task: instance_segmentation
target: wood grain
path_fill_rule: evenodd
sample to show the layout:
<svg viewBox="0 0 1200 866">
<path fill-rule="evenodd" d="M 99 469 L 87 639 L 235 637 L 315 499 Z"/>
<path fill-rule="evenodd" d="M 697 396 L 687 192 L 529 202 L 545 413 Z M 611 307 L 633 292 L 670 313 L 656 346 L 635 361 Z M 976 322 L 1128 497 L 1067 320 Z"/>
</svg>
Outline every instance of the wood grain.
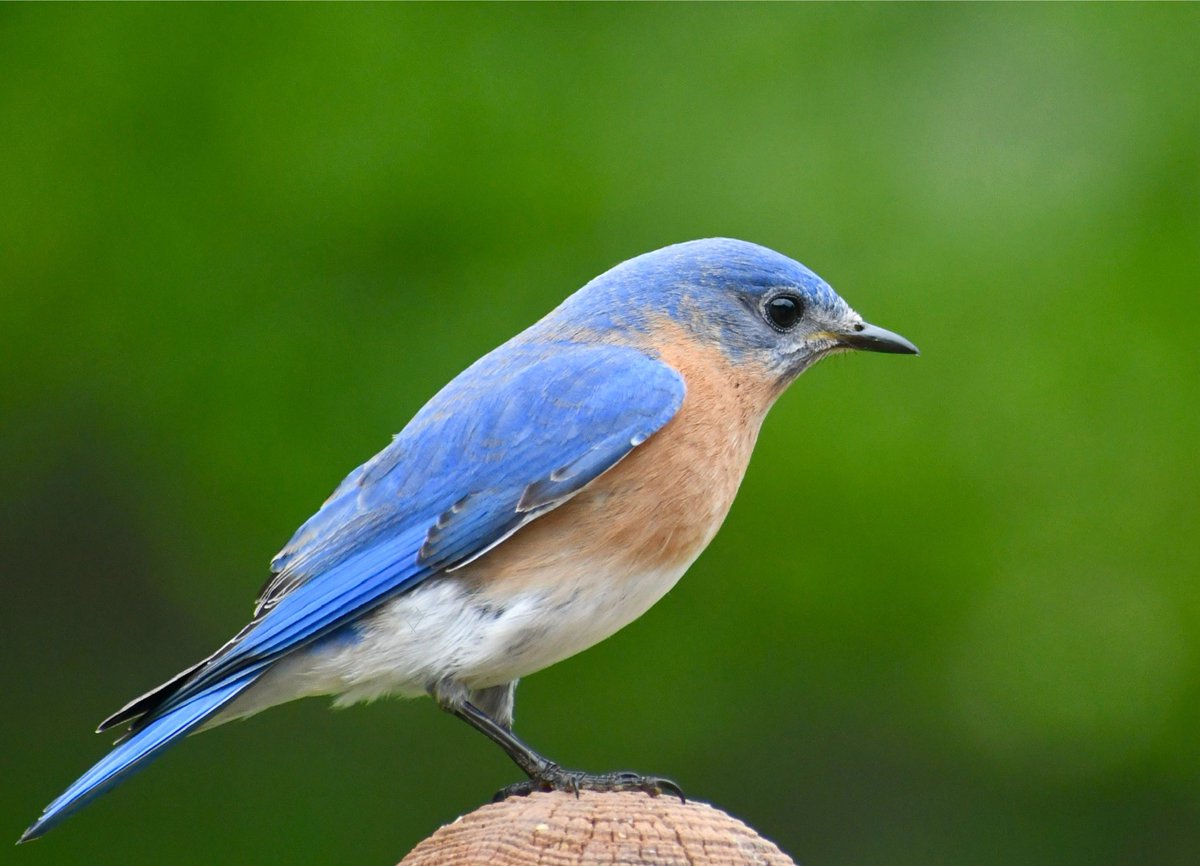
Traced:
<svg viewBox="0 0 1200 866">
<path fill-rule="evenodd" d="M 464 866 L 471 863 L 492 866 L 610 866 L 614 864 L 646 864 L 658 866 L 795 866 L 793 860 L 742 822 L 706 804 L 697 802 L 682 803 L 672 796 L 651 797 L 641 793 L 605 793 L 583 792 L 578 796 L 559 792 L 512 798 L 483 807 L 443 827 L 415 847 L 399 866 Z"/>
</svg>

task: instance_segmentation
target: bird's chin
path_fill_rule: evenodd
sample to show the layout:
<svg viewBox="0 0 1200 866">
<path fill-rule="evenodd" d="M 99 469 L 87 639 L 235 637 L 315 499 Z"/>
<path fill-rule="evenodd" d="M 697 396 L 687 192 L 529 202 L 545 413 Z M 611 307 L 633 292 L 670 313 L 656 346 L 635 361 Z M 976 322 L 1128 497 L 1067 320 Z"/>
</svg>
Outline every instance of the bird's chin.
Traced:
<svg viewBox="0 0 1200 866">
<path fill-rule="evenodd" d="M 785 370 L 780 377 L 783 388 L 788 385 L 804 372 L 826 357 L 831 355 L 849 351 L 848 347 L 831 340 L 820 340 L 807 343 L 790 356 Z"/>
</svg>

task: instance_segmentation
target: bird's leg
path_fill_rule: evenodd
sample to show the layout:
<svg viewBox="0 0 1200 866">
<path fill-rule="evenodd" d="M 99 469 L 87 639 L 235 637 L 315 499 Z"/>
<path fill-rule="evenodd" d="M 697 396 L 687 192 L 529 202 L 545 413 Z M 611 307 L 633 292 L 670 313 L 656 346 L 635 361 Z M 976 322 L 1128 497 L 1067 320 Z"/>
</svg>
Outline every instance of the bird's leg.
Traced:
<svg viewBox="0 0 1200 866">
<path fill-rule="evenodd" d="M 472 703 L 464 702 L 459 705 L 447 708 L 455 715 L 482 733 L 502 748 L 513 762 L 532 779 L 557 768 L 557 764 L 539 754 L 515 735 L 512 731 L 498 723 Z"/>
<path fill-rule="evenodd" d="M 682 790 L 671 780 L 629 772 L 594 774 L 564 769 L 538 753 L 509 730 L 468 701 L 453 704 L 443 704 L 443 707 L 482 733 L 502 748 L 505 752 L 530 779 L 510 785 L 497 792 L 493 799 L 499 801 L 511 796 L 524 796 L 537 791 L 566 790 L 577 794 L 581 790 L 604 791 L 641 791 L 654 796 L 664 793 L 675 795 L 684 801 Z"/>
</svg>

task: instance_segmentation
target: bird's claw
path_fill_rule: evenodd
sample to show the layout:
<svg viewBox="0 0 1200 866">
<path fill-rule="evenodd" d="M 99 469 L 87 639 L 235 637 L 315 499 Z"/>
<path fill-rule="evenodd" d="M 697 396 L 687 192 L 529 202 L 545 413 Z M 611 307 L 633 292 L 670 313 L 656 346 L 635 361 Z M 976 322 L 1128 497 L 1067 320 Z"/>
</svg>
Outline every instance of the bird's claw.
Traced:
<svg viewBox="0 0 1200 866">
<path fill-rule="evenodd" d="M 499 802 L 513 796 L 527 796 L 535 792 L 567 791 L 578 796 L 581 791 L 613 792 L 636 791 L 655 797 L 666 794 L 678 797 L 682 803 L 686 803 L 686 799 L 679 785 L 672 780 L 654 776 L 647 776 L 627 771 L 597 774 L 565 769 L 553 764 L 539 769 L 529 779 L 509 785 L 497 791 L 492 802 Z"/>
</svg>

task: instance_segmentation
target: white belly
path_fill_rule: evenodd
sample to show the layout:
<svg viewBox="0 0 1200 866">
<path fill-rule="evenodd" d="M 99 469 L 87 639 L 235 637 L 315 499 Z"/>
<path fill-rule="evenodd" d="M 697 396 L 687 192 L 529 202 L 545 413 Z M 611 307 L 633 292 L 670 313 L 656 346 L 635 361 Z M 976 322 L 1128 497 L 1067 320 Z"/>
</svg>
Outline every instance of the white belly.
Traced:
<svg viewBox="0 0 1200 866">
<path fill-rule="evenodd" d="M 500 604 L 478 592 L 470 582 L 446 574 L 386 603 L 360 623 L 357 637 L 329 641 L 281 660 L 254 687 L 213 722 L 218 724 L 303 696 L 336 694 L 338 706 L 391 695 L 415 696 L 426 693 L 433 684 L 449 679 L 475 690 L 513 681 L 571 656 L 603 640 L 637 618 L 672 588 L 691 562 L 679 566 L 611 579 L 585 572 L 564 576 L 549 587 L 527 588 Z"/>
</svg>

